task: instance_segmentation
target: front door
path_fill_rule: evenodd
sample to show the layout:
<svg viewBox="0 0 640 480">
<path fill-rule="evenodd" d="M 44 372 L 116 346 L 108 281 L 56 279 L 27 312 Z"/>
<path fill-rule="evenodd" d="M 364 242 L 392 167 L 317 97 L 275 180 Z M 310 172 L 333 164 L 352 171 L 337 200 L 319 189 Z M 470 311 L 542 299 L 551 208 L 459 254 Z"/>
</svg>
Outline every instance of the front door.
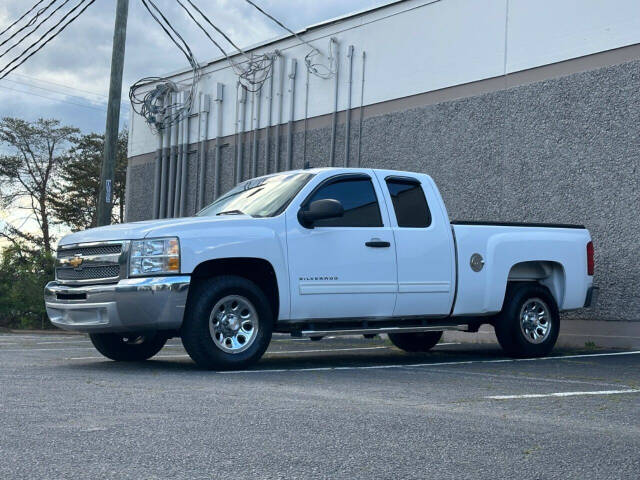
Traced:
<svg viewBox="0 0 640 480">
<path fill-rule="evenodd" d="M 324 180 L 301 202 L 302 207 L 321 199 L 334 199 L 340 201 L 345 211 L 343 217 L 317 221 L 313 228 L 304 228 L 297 219 L 297 208 L 290 208 L 287 213 L 287 236 L 291 297 L 291 320 L 342 318 L 390 317 L 393 312 L 397 287 L 394 239 L 378 182 L 374 182 L 367 173 L 337 175 Z"/>
</svg>

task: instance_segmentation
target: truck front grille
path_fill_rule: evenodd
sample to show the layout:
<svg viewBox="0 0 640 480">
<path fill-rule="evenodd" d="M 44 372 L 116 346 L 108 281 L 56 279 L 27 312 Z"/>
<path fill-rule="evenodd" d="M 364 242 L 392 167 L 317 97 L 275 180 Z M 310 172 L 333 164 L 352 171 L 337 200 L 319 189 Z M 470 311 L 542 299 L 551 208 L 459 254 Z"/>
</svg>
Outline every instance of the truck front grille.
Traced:
<svg viewBox="0 0 640 480">
<path fill-rule="evenodd" d="M 80 285 L 110 283 L 115 283 L 120 279 L 126 277 L 126 267 L 129 241 L 107 242 L 100 244 L 95 243 L 87 244 L 76 244 L 67 248 L 63 247 L 58 248 L 55 271 L 57 280 L 63 283 Z"/>
<path fill-rule="evenodd" d="M 58 280 L 79 280 L 102 279 L 108 279 L 120 277 L 120 265 L 109 265 L 105 266 L 88 267 L 78 270 L 71 268 L 58 268 L 56 272 Z"/>
<path fill-rule="evenodd" d="M 107 245 L 81 247 L 66 249 L 59 249 L 57 252 L 57 258 L 65 258 L 72 257 L 76 255 L 105 255 L 120 254 L 122 248 L 122 244 L 111 244 Z"/>
</svg>

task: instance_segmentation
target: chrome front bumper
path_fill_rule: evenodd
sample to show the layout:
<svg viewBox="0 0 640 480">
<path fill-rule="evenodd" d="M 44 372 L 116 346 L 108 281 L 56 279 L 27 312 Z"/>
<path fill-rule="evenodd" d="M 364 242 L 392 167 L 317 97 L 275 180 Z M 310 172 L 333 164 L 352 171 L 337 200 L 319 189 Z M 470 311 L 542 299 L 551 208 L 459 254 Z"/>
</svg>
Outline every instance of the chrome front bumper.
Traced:
<svg viewBox="0 0 640 480">
<path fill-rule="evenodd" d="M 52 323 L 61 329 L 83 332 L 121 332 L 145 330 L 171 330 L 181 328 L 190 282 L 190 276 L 168 276 L 166 277 L 155 277 L 124 279 L 115 284 L 101 285 L 75 286 L 63 285 L 58 282 L 49 282 L 45 288 L 45 302 L 47 313 Z"/>
</svg>

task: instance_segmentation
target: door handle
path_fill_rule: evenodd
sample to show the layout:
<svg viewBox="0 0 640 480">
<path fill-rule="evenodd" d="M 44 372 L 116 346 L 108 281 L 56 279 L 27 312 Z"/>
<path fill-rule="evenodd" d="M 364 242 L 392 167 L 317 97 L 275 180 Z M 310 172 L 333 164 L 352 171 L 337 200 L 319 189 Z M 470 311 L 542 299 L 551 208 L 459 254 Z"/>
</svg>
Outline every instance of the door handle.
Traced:
<svg viewBox="0 0 640 480">
<path fill-rule="evenodd" d="M 365 243 L 366 247 L 379 248 L 387 248 L 391 246 L 390 242 L 386 241 L 376 240 L 378 239 L 372 239 L 372 240 Z"/>
</svg>

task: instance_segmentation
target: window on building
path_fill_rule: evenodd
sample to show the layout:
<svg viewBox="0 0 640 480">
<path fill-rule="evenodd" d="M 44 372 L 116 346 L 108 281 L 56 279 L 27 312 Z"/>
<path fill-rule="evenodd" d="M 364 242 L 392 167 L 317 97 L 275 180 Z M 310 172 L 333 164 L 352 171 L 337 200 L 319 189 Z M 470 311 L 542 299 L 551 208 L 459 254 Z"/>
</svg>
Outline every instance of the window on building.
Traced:
<svg viewBox="0 0 640 480">
<path fill-rule="evenodd" d="M 386 181 L 391 197 L 395 213 L 399 227 L 416 228 L 423 228 L 428 227 L 431 223 L 431 216 L 425 196 L 420 183 L 409 179 L 395 179 L 391 178 Z"/>
<path fill-rule="evenodd" d="M 307 205 L 314 201 L 324 199 L 334 199 L 340 201 L 344 209 L 344 217 L 321 220 L 314 224 L 319 227 L 382 227 L 382 222 L 379 205 L 371 179 L 367 177 L 344 177 L 330 181 L 319 188 L 307 201 Z"/>
</svg>

